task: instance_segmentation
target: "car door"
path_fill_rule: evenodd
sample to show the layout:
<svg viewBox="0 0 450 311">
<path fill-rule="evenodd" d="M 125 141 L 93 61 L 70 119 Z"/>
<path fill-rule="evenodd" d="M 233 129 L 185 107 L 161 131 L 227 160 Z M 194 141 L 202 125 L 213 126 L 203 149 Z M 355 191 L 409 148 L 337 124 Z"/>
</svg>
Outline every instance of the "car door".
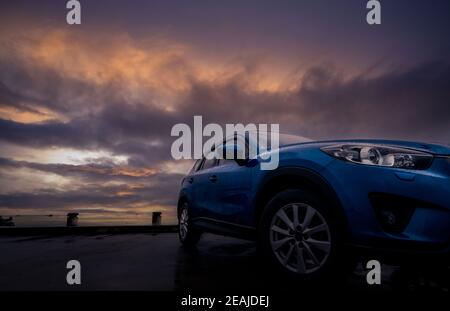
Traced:
<svg viewBox="0 0 450 311">
<path fill-rule="evenodd" d="M 251 196 L 253 167 L 247 166 L 241 161 L 237 161 L 234 159 L 220 159 L 217 164 L 214 173 L 216 179 L 218 207 L 216 217 L 224 221 L 241 225 L 250 225 L 250 201 Z M 248 143 L 244 137 L 236 136 L 228 138 L 220 147 L 219 145 L 215 152 L 225 157 L 224 150 L 229 149 L 230 145 L 232 150 L 240 150 L 245 149 L 244 153 L 248 155 Z"/>
<path fill-rule="evenodd" d="M 217 159 L 208 159 L 204 158 L 199 169 L 195 173 L 190 176 L 193 190 L 194 203 L 194 207 L 196 211 L 195 217 L 214 218 L 216 214 L 214 210 L 218 208 L 217 205 L 217 188 L 215 184 L 216 180 L 214 176 L 214 169 L 217 163 Z"/>
<path fill-rule="evenodd" d="M 199 216 L 235 224 L 246 225 L 250 224 L 250 215 L 249 211 L 250 203 L 250 194 L 252 183 L 252 172 L 253 168 L 245 165 L 239 165 L 234 159 L 213 159 L 209 160 L 205 158 L 197 171 L 193 176 L 194 199 Z M 223 146 L 237 143 L 234 138 L 225 142 Z"/>
<path fill-rule="evenodd" d="M 216 188 L 216 199 L 218 202 L 215 211 L 215 216 L 220 220 L 236 224 L 245 225 L 249 225 L 249 217 L 250 195 L 252 181 L 251 177 L 252 173 L 252 168 L 244 165 L 239 165 L 235 160 L 229 159 L 220 159 L 214 171 L 214 176 L 216 176 L 216 180 L 215 184 Z"/>
<path fill-rule="evenodd" d="M 202 165 L 204 159 L 198 159 L 194 164 L 187 176 L 183 179 L 182 184 L 182 191 L 183 195 L 187 197 L 190 205 L 190 213 L 191 217 L 197 217 L 200 213 L 195 200 L 195 196 L 197 191 L 196 186 L 195 179 L 196 181 L 196 176 Z"/>
</svg>

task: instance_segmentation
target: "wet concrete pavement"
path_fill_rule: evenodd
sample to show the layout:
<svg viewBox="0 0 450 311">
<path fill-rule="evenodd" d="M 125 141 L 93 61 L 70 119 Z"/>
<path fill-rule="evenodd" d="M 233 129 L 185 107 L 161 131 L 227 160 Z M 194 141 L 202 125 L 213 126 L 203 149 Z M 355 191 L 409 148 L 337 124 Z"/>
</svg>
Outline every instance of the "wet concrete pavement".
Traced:
<svg viewBox="0 0 450 311">
<path fill-rule="evenodd" d="M 139 234 L 72 236 L 0 237 L 0 290 L 136 290 L 167 291 L 176 290 L 194 292 L 252 292 L 257 293 L 276 290 L 297 290 L 300 286 L 277 275 L 267 268 L 257 255 L 255 243 L 212 235 L 204 235 L 196 250 L 187 250 L 180 247 L 176 233 L 163 234 Z M 338 282 L 339 290 L 358 291 L 424 290 L 428 291 L 449 292 L 450 269 L 446 268 L 438 271 L 424 271 L 420 266 L 407 271 L 394 266 L 382 265 L 382 285 L 370 286 L 366 283 L 366 274 L 360 263 L 353 273 Z M 66 285 L 66 263 L 72 259 L 80 260 L 81 266 L 82 284 L 74 286 Z"/>
</svg>

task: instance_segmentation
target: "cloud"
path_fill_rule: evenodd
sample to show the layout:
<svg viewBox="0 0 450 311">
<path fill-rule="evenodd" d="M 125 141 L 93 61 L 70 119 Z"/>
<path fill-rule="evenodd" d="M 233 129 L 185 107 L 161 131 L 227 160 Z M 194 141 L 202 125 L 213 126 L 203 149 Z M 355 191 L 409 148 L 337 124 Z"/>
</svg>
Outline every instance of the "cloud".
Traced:
<svg viewBox="0 0 450 311">
<path fill-rule="evenodd" d="M 10 153 L 0 151 L 0 170 L 29 170 L 61 176 L 74 181 L 64 189 L 35 188 L 27 192 L 14 191 L 0 194 L 0 208 L 57 208 L 128 209 L 155 206 L 174 206 L 181 175 L 170 156 L 170 129 L 176 122 L 191 123 L 194 115 L 202 115 L 205 123 L 281 123 L 281 130 L 317 139 L 375 137 L 450 142 L 450 66 L 448 62 L 432 61 L 400 69 L 394 68 L 352 76 L 328 63 L 312 64 L 308 67 L 292 64 L 293 70 L 283 74 L 269 66 L 270 58 L 248 56 L 212 63 L 202 59 L 201 53 L 186 45 L 159 37 L 138 41 L 128 36 L 88 36 L 56 30 L 45 35 L 29 33 L 26 37 L 0 41 L 0 140 L 9 144 L 32 148 L 38 155 L 47 150 L 105 151 L 108 155 L 127 158 L 127 164 L 120 164 L 107 157 L 90 159 L 86 163 L 74 165 L 63 163 L 39 163 L 30 159 L 19 161 Z"/>
<path fill-rule="evenodd" d="M 91 205 L 126 206 L 130 207 L 134 204 L 153 205 L 174 205 L 176 201 L 177 188 L 171 186 L 179 183 L 183 175 L 175 173 L 169 173 L 150 168 L 140 168 L 124 166 L 118 166 L 111 163 L 105 164 L 93 164 L 79 165 L 35 163 L 4 158 L 0 158 L 0 173 L 6 170 L 14 170 L 25 169 L 34 170 L 50 174 L 55 174 L 73 180 L 73 185 L 64 190 L 46 188 L 42 184 L 34 189 L 27 192 L 6 193 L 0 196 L 0 207 L 18 207 L 16 206 L 43 208 L 80 206 L 85 207 Z"/>
<path fill-rule="evenodd" d="M 182 176 L 178 174 L 168 174 L 164 173 L 149 175 L 145 172 L 127 169 L 118 170 L 117 168 L 101 169 L 90 166 L 75 166 L 55 164 L 42 164 L 18 162 L 2 158 L 0 162 L 0 171 L 7 169 L 16 169 L 25 167 L 31 169 L 73 178 L 80 178 L 85 181 L 77 183 L 73 180 L 73 185 L 64 190 L 51 188 L 46 188 L 42 186 L 26 192 L 17 192 L 0 194 L 0 208 L 12 208 L 46 210 L 65 210 L 69 208 L 80 209 L 99 208 L 126 209 L 135 210 L 141 207 L 162 206 L 174 208 L 178 190 L 172 185 L 179 184 Z M 135 174 L 139 172 L 145 174 Z"/>
<path fill-rule="evenodd" d="M 154 168 L 152 168 L 121 166 L 109 161 L 111 159 L 107 159 L 102 163 L 92 163 L 81 165 L 59 164 L 52 164 L 36 163 L 24 161 L 20 161 L 4 158 L 0 158 L 0 168 L 25 168 L 42 171 L 44 172 L 57 174 L 63 176 L 71 175 L 94 179 L 98 178 L 109 179 L 118 179 L 125 180 L 128 178 L 135 180 L 138 178 L 145 178 L 159 174 L 165 174 Z"/>
<path fill-rule="evenodd" d="M 448 103 L 450 99 L 450 63 L 435 61 L 421 64 L 415 67 L 402 70 L 393 70 L 375 77 L 358 76 L 348 80 L 342 80 L 335 73 L 324 68 L 317 68 L 313 69 L 305 75 L 303 85 L 297 94 L 298 102 L 297 113 L 303 116 L 307 121 L 300 125 L 300 129 L 314 137 L 380 137 L 430 141 L 436 141 L 444 143 L 450 142 L 450 107 Z"/>
<path fill-rule="evenodd" d="M 39 210 L 49 210 L 88 209 L 92 207 L 98 207 L 135 210 L 139 207 L 164 206 L 173 208 L 176 203 L 176 190 L 171 191 L 167 187 L 167 182 L 162 177 L 160 182 L 151 187 L 134 188 L 124 184 L 115 186 L 109 185 L 88 184 L 75 190 L 61 191 L 53 189 L 42 189 L 32 192 L 20 192 L 5 194 L 0 194 L 0 208 L 31 208 Z"/>
</svg>

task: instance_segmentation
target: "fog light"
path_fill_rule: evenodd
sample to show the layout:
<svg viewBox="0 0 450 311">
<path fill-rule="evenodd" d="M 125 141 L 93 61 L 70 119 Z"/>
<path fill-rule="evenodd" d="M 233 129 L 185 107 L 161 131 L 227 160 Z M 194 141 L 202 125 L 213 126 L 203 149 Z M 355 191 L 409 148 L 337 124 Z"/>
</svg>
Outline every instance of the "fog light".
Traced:
<svg viewBox="0 0 450 311">
<path fill-rule="evenodd" d="M 384 223 L 385 221 L 387 224 L 392 226 L 396 224 L 396 218 L 395 214 L 391 211 L 382 211 L 381 214 L 384 219 Z"/>
<path fill-rule="evenodd" d="M 379 223 L 383 230 L 387 232 L 398 233 L 403 232 L 406 228 L 416 207 L 421 203 L 416 200 L 395 195 L 382 193 L 371 193 L 369 197 Z"/>
</svg>

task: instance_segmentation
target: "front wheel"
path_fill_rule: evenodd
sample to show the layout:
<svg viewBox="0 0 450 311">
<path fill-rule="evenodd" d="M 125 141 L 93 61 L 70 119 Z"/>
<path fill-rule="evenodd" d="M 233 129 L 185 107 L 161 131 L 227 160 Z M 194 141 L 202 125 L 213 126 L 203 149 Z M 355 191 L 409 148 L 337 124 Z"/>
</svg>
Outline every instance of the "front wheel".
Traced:
<svg viewBox="0 0 450 311">
<path fill-rule="evenodd" d="M 286 190 L 276 195 L 268 204 L 263 213 L 260 225 L 260 243 L 266 255 L 275 266 L 292 277 L 303 280 L 316 280 L 330 276 L 339 269 L 341 246 L 341 234 L 338 229 L 337 223 L 327 207 L 313 194 L 300 190 Z"/>
<path fill-rule="evenodd" d="M 200 238 L 201 234 L 199 230 L 194 227 L 190 220 L 189 206 L 187 202 L 184 202 L 180 208 L 178 217 L 179 223 L 179 229 L 178 233 L 179 235 L 179 239 L 183 246 L 191 247 L 196 245 Z"/>
</svg>

